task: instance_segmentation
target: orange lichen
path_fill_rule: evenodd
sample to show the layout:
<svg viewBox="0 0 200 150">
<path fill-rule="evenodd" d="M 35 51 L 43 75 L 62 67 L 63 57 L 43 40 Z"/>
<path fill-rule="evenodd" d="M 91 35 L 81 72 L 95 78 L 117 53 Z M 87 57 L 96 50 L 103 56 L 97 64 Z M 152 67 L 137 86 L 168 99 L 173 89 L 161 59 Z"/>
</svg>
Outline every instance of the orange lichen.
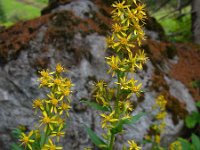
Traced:
<svg viewBox="0 0 200 150">
<path fill-rule="evenodd" d="M 4 62 L 8 61 L 9 58 L 15 58 L 17 54 L 19 54 L 20 51 L 29 45 L 29 41 L 34 38 L 37 33 L 38 33 L 38 29 L 43 25 L 46 24 L 48 19 L 50 15 L 46 15 L 39 18 L 24 22 L 20 22 L 11 27 L 7 29 L 2 31 L 0 34 L 1 43 L 0 44 L 0 58 L 2 62 Z"/>
<path fill-rule="evenodd" d="M 190 91 L 196 101 L 200 100 L 200 94 L 197 90 L 192 87 L 191 82 L 194 80 L 199 80 L 200 78 L 200 48 L 197 46 L 193 44 L 186 43 L 184 44 L 176 44 L 177 50 L 178 55 L 179 59 L 178 63 L 174 65 L 173 64 L 171 68 L 170 75 L 174 78 L 180 81 L 189 88 Z"/>
</svg>

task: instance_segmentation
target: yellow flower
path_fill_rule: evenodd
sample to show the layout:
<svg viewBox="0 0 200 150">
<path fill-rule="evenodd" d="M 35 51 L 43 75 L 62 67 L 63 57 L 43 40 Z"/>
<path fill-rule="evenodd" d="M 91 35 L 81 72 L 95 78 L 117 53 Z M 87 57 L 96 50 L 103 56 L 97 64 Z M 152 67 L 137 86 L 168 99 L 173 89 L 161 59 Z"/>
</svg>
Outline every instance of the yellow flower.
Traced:
<svg viewBox="0 0 200 150">
<path fill-rule="evenodd" d="M 121 1 L 123 2 L 115 2 L 112 6 L 115 8 L 112 12 L 112 14 L 116 14 L 119 18 L 120 17 L 122 16 L 125 9 L 126 8 L 130 6 L 131 5 L 125 5 L 125 1 Z"/>
<path fill-rule="evenodd" d="M 21 133 L 19 141 L 22 143 L 20 144 L 25 146 L 26 149 L 27 145 L 29 149 L 32 150 L 32 146 L 31 146 L 33 142 L 34 144 L 34 140 L 32 139 L 31 138 L 32 134 L 33 136 L 33 131 L 32 131 L 27 135 L 23 133 Z"/>
<path fill-rule="evenodd" d="M 49 70 L 43 70 L 39 72 L 41 76 L 42 77 L 48 79 L 50 76 Z"/>
<path fill-rule="evenodd" d="M 38 87 L 43 87 L 48 86 L 49 80 L 45 78 L 40 78 L 40 86 Z"/>
<path fill-rule="evenodd" d="M 145 5 L 140 3 L 138 4 L 136 4 L 136 8 L 134 9 L 135 11 L 134 12 L 137 16 L 137 14 L 142 15 L 144 15 L 142 17 L 144 18 L 146 16 L 145 9 Z"/>
<path fill-rule="evenodd" d="M 155 141 L 158 145 L 160 142 L 160 135 L 155 135 Z"/>
<path fill-rule="evenodd" d="M 165 99 L 163 95 L 161 95 L 157 97 L 156 100 L 156 104 L 155 105 L 159 107 L 161 110 L 161 111 L 165 110 L 166 104 L 167 104 L 167 100 Z"/>
<path fill-rule="evenodd" d="M 102 80 L 99 81 L 95 84 L 96 88 L 102 92 L 107 85 L 106 82 L 105 82 Z"/>
<path fill-rule="evenodd" d="M 141 150 L 141 147 L 140 147 L 136 144 L 134 140 L 130 140 L 132 141 L 128 141 L 129 146 L 129 150 Z"/>
<path fill-rule="evenodd" d="M 51 135 L 52 137 L 56 137 L 57 138 L 57 142 L 61 141 L 60 140 L 60 137 L 64 137 L 65 133 L 66 132 L 62 132 L 63 128 L 62 126 L 59 126 L 58 131 L 53 131 Z"/>
<path fill-rule="evenodd" d="M 66 80 L 64 86 L 68 87 L 69 88 L 70 88 L 75 85 L 73 84 L 72 83 L 68 78 L 67 82 Z"/>
<path fill-rule="evenodd" d="M 114 83 L 120 85 L 121 90 L 122 89 L 129 90 L 130 88 L 130 80 L 127 81 L 127 78 L 125 77 L 121 78 L 120 77 L 120 82 L 116 82 Z"/>
<path fill-rule="evenodd" d="M 130 35 L 122 35 L 124 36 L 118 35 L 118 40 L 119 41 L 115 42 L 114 47 L 117 48 L 117 52 L 121 51 L 126 52 L 127 52 L 131 53 L 131 49 L 129 48 L 133 48 L 136 46 L 132 43 L 134 42 L 132 40 L 131 42 L 132 34 L 128 34 Z"/>
<path fill-rule="evenodd" d="M 122 10 L 120 9 L 124 10 L 123 9 L 128 7 L 130 5 L 125 5 L 125 1 L 121 1 L 123 2 L 115 2 L 112 6 L 117 9 L 118 9 Z"/>
<path fill-rule="evenodd" d="M 46 103 L 50 104 L 50 108 L 51 106 L 50 110 L 51 114 L 53 112 L 57 113 L 58 111 L 59 100 L 60 101 L 61 101 L 63 97 L 60 97 L 59 99 L 55 97 L 56 96 L 52 93 L 51 93 L 47 95 L 50 99 L 51 100 L 47 100 Z"/>
<path fill-rule="evenodd" d="M 70 105 L 64 102 L 63 101 L 61 105 L 58 109 L 61 111 L 59 113 L 60 115 L 64 112 L 62 111 L 66 111 L 66 112 L 68 116 L 68 110 L 72 107 Z"/>
<path fill-rule="evenodd" d="M 33 101 L 33 107 L 34 109 L 41 108 L 39 109 L 44 110 L 43 104 L 42 100 L 38 99 L 37 99 Z"/>
<path fill-rule="evenodd" d="M 158 120 L 163 120 L 166 116 L 167 114 L 164 110 L 163 112 L 159 112 L 156 116 L 157 121 Z"/>
<path fill-rule="evenodd" d="M 115 36 L 109 36 L 111 37 L 107 37 L 106 40 L 107 46 L 113 48 L 114 42 L 115 44 L 114 37 Z"/>
<path fill-rule="evenodd" d="M 178 141 L 174 141 L 176 142 L 171 143 L 169 147 L 169 150 L 182 150 L 182 146 L 180 142 Z"/>
<path fill-rule="evenodd" d="M 47 128 L 51 128 L 49 129 L 53 130 L 53 124 L 57 123 L 55 120 L 56 116 L 51 117 L 47 115 L 47 113 L 48 112 L 44 111 L 42 112 L 43 116 L 40 116 L 41 120 L 39 121 L 41 122 L 40 126 L 43 125 L 45 125 L 45 129 L 44 129 L 46 133 Z"/>
<path fill-rule="evenodd" d="M 100 114 L 101 117 L 103 117 L 102 126 L 102 128 L 105 128 L 106 127 L 108 123 L 112 123 L 118 121 L 118 119 L 114 118 L 115 111 L 114 111 L 108 115 L 104 114 Z"/>
<path fill-rule="evenodd" d="M 54 82 L 53 86 L 54 85 L 61 86 L 62 84 L 62 80 L 58 78 L 54 79 L 53 83 Z"/>
<path fill-rule="evenodd" d="M 133 83 L 131 88 L 131 92 L 137 94 L 135 95 L 139 96 L 141 91 L 142 83 L 140 83 L 137 85 L 135 85 L 135 80 L 134 83 Z"/>
<path fill-rule="evenodd" d="M 133 107 L 131 102 L 129 101 L 120 101 L 120 107 L 127 112 L 128 111 L 133 111 Z"/>
<path fill-rule="evenodd" d="M 97 102 L 100 103 L 102 103 L 103 106 L 108 106 L 109 104 L 105 99 L 103 96 L 101 91 L 97 91 L 95 95 L 93 96 L 95 97 Z"/>
<path fill-rule="evenodd" d="M 122 34 L 122 35 L 126 35 L 124 32 L 129 28 L 126 26 L 122 26 L 121 24 L 117 23 L 113 24 L 112 27 L 113 33 Z"/>
<path fill-rule="evenodd" d="M 61 73 L 65 71 L 65 70 L 61 64 L 59 62 L 56 66 L 56 71 L 57 73 Z"/>
<path fill-rule="evenodd" d="M 107 63 L 110 67 L 109 71 L 107 72 L 110 73 L 112 72 L 112 76 L 114 76 L 117 70 L 125 71 L 123 70 L 125 69 L 119 67 L 123 64 L 122 63 L 119 57 L 117 56 L 112 56 L 110 57 L 106 57 L 107 61 Z"/>
<path fill-rule="evenodd" d="M 62 88 L 62 94 L 65 96 L 69 96 L 72 91 L 68 88 L 64 88 L 63 90 Z"/>
<path fill-rule="evenodd" d="M 65 119 L 61 118 L 62 117 L 58 117 L 54 120 L 58 123 L 56 124 L 59 128 L 63 128 L 65 124 Z"/>
<path fill-rule="evenodd" d="M 144 50 L 139 50 L 139 51 L 136 55 L 137 62 L 138 60 L 141 64 L 145 64 L 147 62 L 148 58 L 147 56 L 146 58 L 146 53 L 145 55 Z"/>
<path fill-rule="evenodd" d="M 64 149 L 60 146 L 57 146 L 53 143 L 51 139 L 50 140 L 49 138 L 48 143 L 47 145 L 46 143 L 42 149 L 43 150 L 60 150 Z"/>
</svg>

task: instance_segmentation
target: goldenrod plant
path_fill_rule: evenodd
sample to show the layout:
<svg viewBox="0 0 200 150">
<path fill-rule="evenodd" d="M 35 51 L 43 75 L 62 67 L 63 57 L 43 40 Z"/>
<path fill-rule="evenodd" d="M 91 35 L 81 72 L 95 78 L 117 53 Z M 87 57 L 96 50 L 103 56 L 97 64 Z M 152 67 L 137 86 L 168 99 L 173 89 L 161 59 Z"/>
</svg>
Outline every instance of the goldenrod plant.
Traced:
<svg viewBox="0 0 200 150">
<path fill-rule="evenodd" d="M 62 77 L 62 73 L 66 71 L 61 64 L 57 64 L 56 68 L 54 72 L 49 72 L 49 70 L 43 70 L 39 72 L 41 76 L 39 79 L 40 83 L 40 87 L 49 89 L 49 92 L 45 98 L 39 98 L 34 100 L 32 106 L 34 110 L 39 122 L 35 126 L 33 130 L 28 133 L 23 130 L 17 130 L 14 132 L 18 132 L 18 138 L 21 143 L 19 147 L 14 144 L 13 149 L 38 150 L 59 150 L 64 149 L 60 146 L 57 145 L 65 134 L 66 120 L 69 115 L 68 111 L 71 107 L 70 104 L 70 100 L 69 96 L 72 91 L 70 90 L 73 85 L 70 80 L 70 79 Z"/>
<path fill-rule="evenodd" d="M 163 150 L 163 149 L 160 145 L 160 141 L 161 135 L 164 131 L 166 125 L 165 120 L 164 120 L 167 114 L 166 109 L 167 100 L 165 99 L 163 95 L 159 95 L 156 99 L 155 104 L 156 105 L 154 105 L 152 110 L 157 111 L 157 112 L 154 119 L 155 120 L 154 122 L 150 127 L 149 134 L 145 136 L 146 143 L 147 142 L 151 142 L 152 144 L 152 148 L 150 149 L 155 150 Z"/>
<path fill-rule="evenodd" d="M 142 89 L 142 84 L 137 80 L 133 78 L 133 74 L 138 70 L 142 70 L 144 65 L 148 59 L 145 54 L 143 50 L 139 49 L 142 42 L 145 38 L 143 29 L 144 21 L 146 18 L 145 5 L 140 3 L 136 0 L 124 0 L 116 2 L 112 5 L 114 9 L 111 13 L 113 22 L 112 29 L 112 33 L 107 39 L 107 44 L 109 49 L 113 51 L 114 55 L 105 58 L 109 68 L 108 72 L 113 79 L 114 87 L 102 80 L 97 82 L 95 86 L 94 98 L 95 98 L 97 103 L 85 101 L 89 105 L 99 110 L 103 111 L 100 115 L 102 119 L 101 123 L 101 127 L 105 130 L 105 134 L 102 134 L 102 138 L 95 134 L 90 128 L 86 127 L 88 133 L 92 141 L 95 145 L 101 149 L 110 150 L 114 149 L 115 140 L 117 134 L 123 132 L 123 125 L 127 124 L 131 124 L 138 120 L 144 113 L 139 113 L 138 115 L 134 116 L 131 115 L 133 110 L 132 102 L 131 100 L 134 94 L 137 96 L 140 96 Z M 129 144 L 129 150 L 137 150 L 141 149 L 134 140 L 130 139 L 127 144 Z M 128 149 L 125 145 L 123 149 Z"/>
</svg>

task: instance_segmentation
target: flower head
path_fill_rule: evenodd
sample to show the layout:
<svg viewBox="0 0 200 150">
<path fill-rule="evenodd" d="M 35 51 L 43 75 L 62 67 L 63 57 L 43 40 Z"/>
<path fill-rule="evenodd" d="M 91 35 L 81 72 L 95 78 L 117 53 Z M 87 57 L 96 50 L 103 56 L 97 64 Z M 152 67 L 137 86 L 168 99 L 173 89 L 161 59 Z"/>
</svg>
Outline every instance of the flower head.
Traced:
<svg viewBox="0 0 200 150">
<path fill-rule="evenodd" d="M 50 138 L 48 141 L 48 144 L 45 144 L 43 148 L 41 149 L 44 150 L 62 150 L 62 147 L 60 146 L 56 146 Z"/>
<path fill-rule="evenodd" d="M 114 118 L 115 111 L 114 111 L 112 112 L 108 115 L 104 114 L 99 115 L 102 117 L 103 117 L 102 126 L 102 128 L 104 128 L 109 125 L 106 124 L 111 123 L 118 121 L 118 119 Z"/>
<path fill-rule="evenodd" d="M 141 150 L 141 147 L 140 147 L 136 144 L 134 140 L 130 140 L 132 141 L 128 141 L 129 146 L 129 150 Z"/>
<path fill-rule="evenodd" d="M 31 146 L 33 142 L 34 144 L 34 140 L 32 139 L 31 138 L 32 134 L 33 136 L 33 131 L 31 131 L 27 136 L 25 133 L 21 133 L 21 135 L 19 141 L 21 141 L 21 145 L 24 145 L 26 148 L 28 146 L 29 149 L 32 150 L 32 146 Z"/>
</svg>

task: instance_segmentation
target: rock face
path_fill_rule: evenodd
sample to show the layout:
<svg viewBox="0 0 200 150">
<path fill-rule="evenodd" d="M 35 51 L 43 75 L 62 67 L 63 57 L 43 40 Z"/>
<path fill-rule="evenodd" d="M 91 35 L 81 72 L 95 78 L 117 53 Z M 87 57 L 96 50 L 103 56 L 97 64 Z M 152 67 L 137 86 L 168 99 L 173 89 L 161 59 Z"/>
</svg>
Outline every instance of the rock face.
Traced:
<svg viewBox="0 0 200 150">
<path fill-rule="evenodd" d="M 1 149 L 8 150 L 10 145 L 14 140 L 11 136 L 11 130 L 21 124 L 26 125 L 29 129 L 33 128 L 35 120 L 32 108 L 32 100 L 36 98 L 44 96 L 45 90 L 39 90 L 37 81 L 38 75 L 38 71 L 44 68 L 48 68 L 53 69 L 58 61 L 65 66 L 69 71 L 66 76 L 70 77 L 75 86 L 72 98 L 72 108 L 70 112 L 71 119 L 67 120 L 68 128 L 65 136 L 62 142 L 66 150 L 79 150 L 92 145 L 83 127 L 83 123 L 87 123 L 90 127 L 98 133 L 101 132 L 99 112 L 97 112 L 80 103 L 79 99 L 86 98 L 91 99 L 92 82 L 103 79 L 111 83 L 111 79 L 107 73 L 107 66 L 103 58 L 112 52 L 106 52 L 105 35 L 109 33 L 109 29 L 111 22 L 109 16 L 110 8 L 103 4 L 100 0 L 90 1 L 89 0 L 81 1 L 81 0 L 64 3 L 40 18 L 26 22 L 20 23 L 10 28 L 0 32 L 0 121 L 0 141 Z M 167 111 L 168 109 L 168 115 L 166 119 L 167 124 L 166 131 L 162 136 L 162 144 L 167 145 L 180 134 L 183 127 L 183 122 L 182 120 L 187 113 L 196 110 L 193 97 L 188 89 L 190 88 L 187 84 L 183 84 L 185 80 L 177 81 L 174 75 L 175 71 L 174 66 L 178 65 L 180 60 L 185 59 L 178 53 L 182 50 L 177 48 L 176 56 L 168 58 L 168 51 L 166 50 L 169 46 L 178 47 L 171 44 L 148 40 L 143 46 L 150 58 L 145 70 L 133 76 L 143 82 L 143 87 L 146 92 L 141 103 L 137 98 L 131 100 L 138 105 L 133 114 L 142 111 L 149 112 L 154 104 L 154 100 L 159 94 L 163 94 L 168 100 Z M 134 139 L 139 142 L 146 133 L 153 120 L 154 113 L 149 113 L 134 125 L 126 127 L 126 135 L 117 137 L 116 150 L 120 149 L 127 140 Z M 187 77 L 190 79 L 197 78 L 200 73 L 196 70 L 193 70 L 194 73 Z M 193 62 L 193 66 L 199 66 L 200 60 Z M 188 72 L 189 68 L 186 67 L 183 73 Z M 200 55 L 198 51 L 194 51 L 195 55 Z M 188 55 L 187 59 L 190 59 Z"/>
</svg>

